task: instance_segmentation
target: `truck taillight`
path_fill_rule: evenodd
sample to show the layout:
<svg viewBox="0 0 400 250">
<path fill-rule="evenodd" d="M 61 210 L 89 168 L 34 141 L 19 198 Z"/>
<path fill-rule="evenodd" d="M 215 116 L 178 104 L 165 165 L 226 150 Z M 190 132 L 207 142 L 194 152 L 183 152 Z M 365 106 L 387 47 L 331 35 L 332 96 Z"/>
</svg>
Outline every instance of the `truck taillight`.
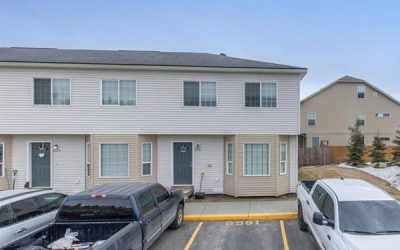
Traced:
<svg viewBox="0 0 400 250">
<path fill-rule="evenodd" d="M 93 193 L 92 198 L 106 198 L 106 194 L 94 194 Z"/>
</svg>

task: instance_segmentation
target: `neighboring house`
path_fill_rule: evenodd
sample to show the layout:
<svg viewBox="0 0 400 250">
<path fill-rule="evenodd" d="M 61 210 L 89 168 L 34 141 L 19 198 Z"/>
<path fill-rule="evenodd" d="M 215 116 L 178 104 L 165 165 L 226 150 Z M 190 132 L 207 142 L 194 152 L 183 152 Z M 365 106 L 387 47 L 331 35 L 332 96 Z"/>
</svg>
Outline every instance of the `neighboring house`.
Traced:
<svg viewBox="0 0 400 250">
<path fill-rule="evenodd" d="M 400 102 L 386 93 L 366 81 L 348 76 L 344 76 L 301 101 L 301 130 L 302 134 L 299 140 L 300 147 L 319 147 L 320 145 L 339 146 L 347 146 L 350 135 L 348 128 L 358 123 L 365 136 L 365 144 L 371 146 L 374 136 L 378 135 L 387 145 L 391 145 L 400 124 Z"/>
<path fill-rule="evenodd" d="M 146 181 L 158 182 L 164 185 L 193 185 L 198 191 L 202 173 L 204 173 L 203 190 L 207 193 L 222 193 L 234 196 L 274 196 L 296 191 L 297 177 L 297 154 L 300 119 L 299 84 L 307 69 L 204 53 L 185 53 L 146 51 L 114 51 L 14 48 L 0 48 L 0 140 L 3 146 L 7 168 L 18 170 L 15 187 L 22 188 L 27 182 L 30 187 L 48 187 L 68 192 L 74 192 L 107 182 Z"/>
</svg>

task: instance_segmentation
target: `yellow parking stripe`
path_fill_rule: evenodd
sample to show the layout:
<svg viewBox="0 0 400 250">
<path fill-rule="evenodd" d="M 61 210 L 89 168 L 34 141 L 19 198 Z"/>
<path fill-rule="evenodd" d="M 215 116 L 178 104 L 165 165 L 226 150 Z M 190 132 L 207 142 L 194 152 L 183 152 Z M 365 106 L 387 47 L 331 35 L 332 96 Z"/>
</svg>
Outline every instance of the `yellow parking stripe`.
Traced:
<svg viewBox="0 0 400 250">
<path fill-rule="evenodd" d="M 289 250 L 289 249 L 286 233 L 285 229 L 284 222 L 283 220 L 280 220 L 281 231 L 283 244 L 284 246 L 284 250 Z"/>
<path fill-rule="evenodd" d="M 196 228 L 188 242 L 185 247 L 184 250 L 189 250 L 195 239 L 200 230 L 200 229 L 202 226 L 203 222 L 200 222 Z"/>
</svg>

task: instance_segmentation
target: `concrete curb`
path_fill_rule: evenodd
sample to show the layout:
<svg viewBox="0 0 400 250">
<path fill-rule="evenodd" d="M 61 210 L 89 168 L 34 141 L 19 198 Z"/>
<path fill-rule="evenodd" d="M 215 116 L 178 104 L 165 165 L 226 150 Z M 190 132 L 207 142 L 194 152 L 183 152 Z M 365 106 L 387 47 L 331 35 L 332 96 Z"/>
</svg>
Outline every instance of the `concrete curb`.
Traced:
<svg viewBox="0 0 400 250">
<path fill-rule="evenodd" d="M 189 215 L 185 215 L 184 218 L 185 221 L 223 221 L 246 220 L 286 220 L 297 219 L 298 216 L 297 213 L 258 213 L 254 214 L 207 214 Z"/>
</svg>

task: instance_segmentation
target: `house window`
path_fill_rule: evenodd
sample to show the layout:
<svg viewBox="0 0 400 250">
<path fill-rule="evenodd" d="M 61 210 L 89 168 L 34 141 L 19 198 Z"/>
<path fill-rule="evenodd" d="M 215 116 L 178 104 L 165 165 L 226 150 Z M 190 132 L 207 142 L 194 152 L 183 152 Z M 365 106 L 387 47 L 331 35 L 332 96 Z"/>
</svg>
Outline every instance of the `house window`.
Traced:
<svg viewBox="0 0 400 250">
<path fill-rule="evenodd" d="M 0 177 L 4 177 L 5 176 L 4 163 L 5 162 L 4 157 L 5 157 L 4 150 L 4 143 L 0 142 Z"/>
<path fill-rule="evenodd" d="M 276 83 L 245 83 L 245 107 L 277 107 L 277 87 Z"/>
<path fill-rule="evenodd" d="M 376 113 L 376 117 L 380 118 L 387 117 L 391 117 L 391 113 L 386 112 L 382 112 L 380 113 Z"/>
<path fill-rule="evenodd" d="M 364 99 L 365 97 L 365 86 L 361 85 L 357 86 L 357 95 L 358 99 Z"/>
<path fill-rule="evenodd" d="M 212 107 L 216 107 L 217 102 L 216 93 L 216 82 L 211 82 L 201 81 L 203 82 L 195 81 L 184 81 L 184 106 L 197 106 Z"/>
<path fill-rule="evenodd" d="M 88 178 L 91 174 L 91 147 L 90 142 L 87 142 L 86 145 L 86 176 L 88 176 Z"/>
<path fill-rule="evenodd" d="M 356 121 L 359 126 L 364 126 L 365 124 L 365 113 L 363 112 L 361 112 L 357 114 L 357 119 Z"/>
<path fill-rule="evenodd" d="M 136 106 L 136 80 L 102 80 L 102 105 L 129 106 Z"/>
<path fill-rule="evenodd" d="M 308 125 L 311 126 L 315 126 L 316 124 L 316 112 L 308 112 L 307 115 Z"/>
<path fill-rule="evenodd" d="M 318 137 L 312 137 L 312 147 L 315 148 L 319 148 L 320 146 L 320 138 Z"/>
<path fill-rule="evenodd" d="M 280 143 L 280 174 L 286 174 L 287 172 L 287 143 Z"/>
<path fill-rule="evenodd" d="M 100 144 L 100 177 L 129 177 L 128 168 L 129 170 L 128 144 Z"/>
<path fill-rule="evenodd" d="M 227 153 L 226 157 L 227 161 L 226 165 L 227 167 L 227 175 L 233 175 L 233 145 L 232 143 L 228 143 L 227 146 Z"/>
<path fill-rule="evenodd" d="M 266 176 L 270 174 L 269 157 L 269 144 L 244 144 L 244 176 Z"/>
<path fill-rule="evenodd" d="M 147 176 L 152 175 L 152 144 L 150 143 L 143 143 L 142 146 L 142 174 L 143 176 Z"/>
<path fill-rule="evenodd" d="M 379 139 L 382 141 L 389 142 L 391 140 L 390 137 L 380 137 Z"/>
<path fill-rule="evenodd" d="M 34 105 L 70 105 L 70 79 L 52 78 L 34 78 Z"/>
</svg>

